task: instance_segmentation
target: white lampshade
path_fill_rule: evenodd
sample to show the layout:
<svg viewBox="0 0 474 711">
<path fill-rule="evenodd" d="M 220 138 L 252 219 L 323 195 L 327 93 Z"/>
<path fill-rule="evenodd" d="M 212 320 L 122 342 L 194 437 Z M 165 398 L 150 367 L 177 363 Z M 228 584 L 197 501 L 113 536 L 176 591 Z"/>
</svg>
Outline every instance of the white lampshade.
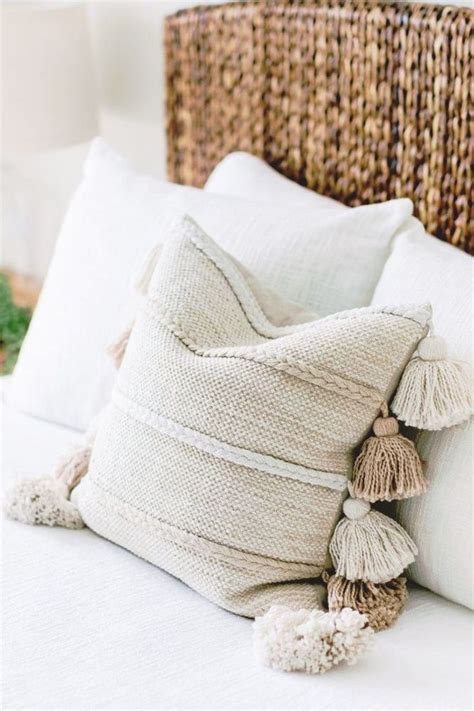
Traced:
<svg viewBox="0 0 474 711">
<path fill-rule="evenodd" d="M 44 2 L 2 2 L 2 128 L 3 150 L 8 155 L 56 148 L 88 140 L 97 133 L 97 105 L 92 56 L 85 7 L 82 3 Z"/>
</svg>

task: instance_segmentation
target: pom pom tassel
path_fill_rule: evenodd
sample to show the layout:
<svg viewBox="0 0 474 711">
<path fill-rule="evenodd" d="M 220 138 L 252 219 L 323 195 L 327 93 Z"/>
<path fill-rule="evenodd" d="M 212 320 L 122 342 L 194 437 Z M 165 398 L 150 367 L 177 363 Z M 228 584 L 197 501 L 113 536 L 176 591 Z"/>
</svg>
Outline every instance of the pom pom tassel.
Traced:
<svg viewBox="0 0 474 711">
<path fill-rule="evenodd" d="M 396 419 L 388 416 L 388 410 L 385 405 L 384 416 L 376 419 L 373 426 L 375 436 L 368 438 L 363 444 L 361 451 L 354 464 L 353 473 L 353 480 L 349 484 L 349 491 L 351 496 L 371 502 L 382 501 L 391 501 L 416 496 L 426 491 L 426 483 L 423 473 L 422 464 L 414 445 L 410 440 L 399 434 L 399 427 Z"/>
<path fill-rule="evenodd" d="M 4 505 L 6 514 L 11 518 L 26 524 L 37 525 L 60 526 L 73 529 L 83 528 L 84 523 L 77 508 L 69 499 L 70 490 L 63 481 L 49 477 L 37 479 L 26 479 L 19 482 L 6 494 Z"/>
<path fill-rule="evenodd" d="M 133 325 L 132 325 L 121 334 L 117 341 L 108 346 L 107 351 L 108 354 L 112 359 L 116 368 L 119 369 L 123 360 L 128 343 L 131 333 Z"/>
<path fill-rule="evenodd" d="M 350 665 L 355 664 L 371 645 L 373 640 L 373 631 L 368 624 L 366 617 L 353 610 L 346 608 L 338 612 L 325 612 L 315 609 L 302 609 L 295 611 L 283 606 L 272 606 L 264 616 L 256 618 L 254 625 L 254 645 L 257 658 L 266 666 L 285 671 L 300 671 L 313 674 L 321 674 L 344 661 Z"/>
<path fill-rule="evenodd" d="M 472 404 L 469 383 L 464 369 L 459 363 L 447 360 L 447 349 L 444 340 L 438 337 L 431 336 L 420 340 L 416 354 L 406 367 L 391 406 L 394 413 L 409 426 L 429 430 L 438 430 L 458 424 L 469 418 L 472 413 Z"/>
<path fill-rule="evenodd" d="M 25 479 L 18 482 L 5 496 L 4 507 L 6 514 L 11 518 L 26 524 L 37 525 L 60 526 L 73 529 L 83 528 L 84 523 L 78 509 L 69 499 L 71 491 L 87 473 L 89 466 L 93 443 L 100 419 L 100 414 L 91 424 L 85 436 L 85 442 L 83 446 L 77 446 L 71 449 L 58 463 L 52 476 L 33 479 Z"/>
<path fill-rule="evenodd" d="M 328 594 L 328 609 L 332 612 L 337 612 L 347 607 L 358 611 L 366 617 L 373 630 L 378 631 L 391 627 L 396 621 L 404 608 L 407 597 L 406 578 L 400 577 L 391 580 L 386 583 L 376 584 L 371 582 L 355 581 L 350 581 L 340 576 L 334 575 L 330 576 L 325 572 L 322 577 L 327 584 Z"/>
<path fill-rule="evenodd" d="M 329 551 L 337 574 L 351 581 L 361 580 L 376 583 L 385 583 L 401 574 L 404 569 L 414 561 L 417 549 L 414 543 L 401 526 L 392 519 L 377 511 L 372 510 L 369 503 L 362 500 L 348 498 L 343 505 L 345 517 L 337 525 L 330 543 Z"/>
</svg>

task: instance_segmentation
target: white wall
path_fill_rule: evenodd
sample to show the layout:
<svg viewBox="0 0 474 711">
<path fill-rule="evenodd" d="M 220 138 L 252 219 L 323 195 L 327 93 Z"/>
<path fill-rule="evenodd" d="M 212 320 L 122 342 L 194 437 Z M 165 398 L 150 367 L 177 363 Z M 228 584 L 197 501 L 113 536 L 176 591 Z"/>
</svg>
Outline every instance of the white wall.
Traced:
<svg viewBox="0 0 474 711">
<path fill-rule="evenodd" d="M 138 168 L 165 178 L 166 167 L 164 115 L 164 85 L 163 20 L 165 16 L 182 8 L 199 4 L 198 0 L 133 0 L 124 2 L 113 0 L 92 0 L 87 3 L 95 59 L 100 105 L 100 121 L 101 133 L 108 142 L 119 150 Z M 85 144 L 56 151 L 50 151 L 18 158 L 3 169 L 3 190 L 8 193 L 8 200 L 3 200 L 2 219 L 2 247 L 1 264 L 20 271 L 31 273 L 41 280 L 45 275 L 60 225 L 69 200 L 80 179 L 82 166 L 89 144 Z M 17 206 L 20 201 L 24 214 L 19 220 Z M 219 0 L 209 0 L 207 4 L 218 4 Z"/>
<path fill-rule="evenodd" d="M 127 156 L 131 163 L 140 169 L 152 172 L 161 177 L 165 177 L 164 86 L 163 78 L 164 62 L 162 47 L 162 29 L 164 16 L 181 8 L 199 4 L 198 0 L 89 0 L 88 7 L 95 58 L 100 101 L 101 132 L 105 139 Z M 69 199 L 80 178 L 82 164 L 88 146 L 84 145 L 15 160 L 16 179 L 12 181 L 8 173 L 4 182 L 5 188 L 22 182 L 31 211 L 21 231 L 11 217 L 3 215 L 3 263 L 34 274 L 42 278 L 46 271 L 60 224 Z M 471 0 L 461 0 L 454 4 L 472 6 Z M 206 4 L 217 4 L 223 0 L 211 0 Z M 20 231 L 25 237 L 21 239 L 17 238 Z"/>
</svg>

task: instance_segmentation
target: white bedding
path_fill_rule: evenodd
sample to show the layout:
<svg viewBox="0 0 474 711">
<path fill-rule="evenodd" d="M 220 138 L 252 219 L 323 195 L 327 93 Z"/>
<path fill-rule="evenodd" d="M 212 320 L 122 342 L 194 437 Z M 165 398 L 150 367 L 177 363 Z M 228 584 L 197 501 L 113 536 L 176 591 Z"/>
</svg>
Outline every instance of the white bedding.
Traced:
<svg viewBox="0 0 474 711">
<path fill-rule="evenodd" d="M 87 530 L 76 531 L 27 526 L 4 520 L 3 644 L 4 709 L 361 709 L 471 709 L 471 646 L 472 612 L 421 589 L 412 589 L 408 608 L 394 629 L 377 634 L 375 648 L 357 667 L 336 669 L 321 677 L 279 673 L 258 666 L 252 655 L 251 622 L 220 610 L 170 576 Z M 5 406 L 2 424 L 4 487 L 19 475 L 36 475 L 49 471 L 56 457 L 78 434 L 60 427 L 36 420 Z"/>
</svg>

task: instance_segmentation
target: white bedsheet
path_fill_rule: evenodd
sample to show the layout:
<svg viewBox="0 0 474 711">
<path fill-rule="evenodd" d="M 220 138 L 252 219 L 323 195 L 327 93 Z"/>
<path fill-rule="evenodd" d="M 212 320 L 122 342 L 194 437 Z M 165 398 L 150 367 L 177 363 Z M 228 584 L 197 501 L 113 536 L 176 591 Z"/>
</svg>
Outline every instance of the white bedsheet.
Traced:
<svg viewBox="0 0 474 711">
<path fill-rule="evenodd" d="M 320 677 L 281 673 L 260 667 L 253 659 L 251 622 L 220 610 L 172 577 L 87 530 L 75 531 L 26 526 L 7 520 L 3 523 L 4 544 L 3 623 L 3 709 L 471 709 L 472 613 L 425 590 L 412 589 L 407 610 L 394 629 L 377 634 L 374 650 L 356 667 L 342 667 Z M 47 473 L 64 446 L 78 437 L 77 433 L 31 418 L 5 407 L 2 426 L 4 487 L 17 476 Z"/>
</svg>

